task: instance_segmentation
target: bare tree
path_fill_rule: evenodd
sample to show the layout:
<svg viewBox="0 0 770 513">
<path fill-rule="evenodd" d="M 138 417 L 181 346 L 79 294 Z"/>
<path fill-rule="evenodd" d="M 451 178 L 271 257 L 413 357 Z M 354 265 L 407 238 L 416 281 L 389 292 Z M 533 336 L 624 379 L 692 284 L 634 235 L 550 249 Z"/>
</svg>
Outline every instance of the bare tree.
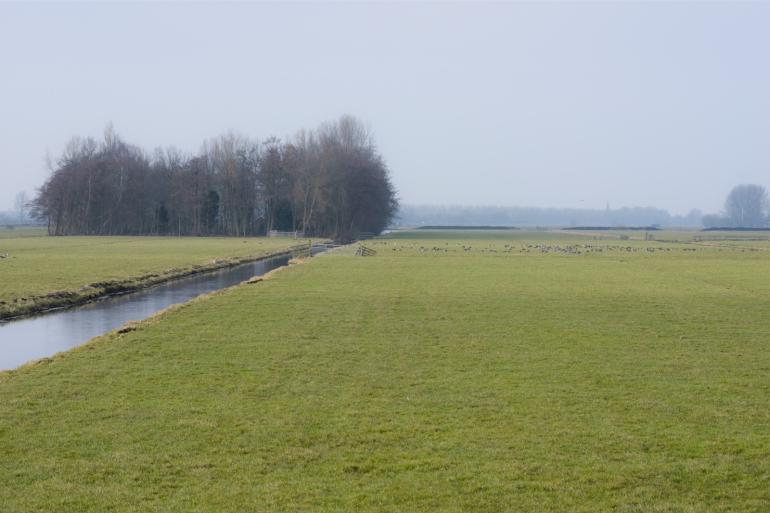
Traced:
<svg viewBox="0 0 770 513">
<path fill-rule="evenodd" d="M 746 228 L 752 228 L 763 227 L 767 224 L 768 204 L 768 194 L 763 186 L 753 184 L 737 185 L 732 189 L 727 198 L 725 204 L 725 210 L 726 216 L 732 226 Z"/>
<path fill-rule="evenodd" d="M 29 203 L 29 199 L 26 191 L 21 191 L 16 194 L 14 203 L 15 209 L 19 215 L 19 223 L 22 224 L 26 221 L 26 214 L 28 209 Z"/>
<path fill-rule="evenodd" d="M 378 153 L 370 132 L 359 120 L 346 116 L 314 131 L 302 132 L 291 143 L 268 137 L 262 144 L 244 137 L 231 134 L 205 142 L 199 155 L 184 155 L 174 149 L 156 150 L 150 157 L 140 149 L 125 142 L 108 126 L 102 141 L 75 138 L 68 145 L 32 204 L 32 215 L 47 222 L 51 235 L 89 234 L 98 235 L 161 234 L 242 236 L 263 234 L 270 230 L 300 230 L 310 235 L 350 238 L 361 232 L 379 232 L 389 223 L 397 208 L 395 194 L 385 162 Z"/>
</svg>

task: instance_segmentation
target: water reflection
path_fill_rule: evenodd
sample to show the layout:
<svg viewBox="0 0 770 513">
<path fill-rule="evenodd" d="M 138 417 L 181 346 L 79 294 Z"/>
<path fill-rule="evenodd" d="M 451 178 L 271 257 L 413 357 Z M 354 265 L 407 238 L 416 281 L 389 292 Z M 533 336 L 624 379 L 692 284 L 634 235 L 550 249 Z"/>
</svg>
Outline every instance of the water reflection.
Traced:
<svg viewBox="0 0 770 513">
<path fill-rule="evenodd" d="M 145 319 L 154 313 L 173 304 L 185 302 L 200 295 L 234 285 L 287 264 L 289 257 L 277 257 L 272 259 L 240 265 L 236 267 L 176 280 L 141 291 L 105 299 L 74 308 L 55 311 L 28 318 L 8 322 L 0 324 L 0 371 L 15 368 L 29 361 L 49 356 L 82 344 L 94 337 L 105 333 L 122 325 L 128 321 Z M 319 251 L 314 248 L 314 254 Z"/>
</svg>

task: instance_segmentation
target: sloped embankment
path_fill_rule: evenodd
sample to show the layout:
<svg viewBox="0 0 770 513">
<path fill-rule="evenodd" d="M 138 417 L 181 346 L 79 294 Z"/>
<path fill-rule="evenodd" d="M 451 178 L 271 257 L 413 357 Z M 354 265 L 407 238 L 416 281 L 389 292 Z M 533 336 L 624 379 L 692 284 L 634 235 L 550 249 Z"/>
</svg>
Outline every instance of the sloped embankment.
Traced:
<svg viewBox="0 0 770 513">
<path fill-rule="evenodd" d="M 199 264 L 183 267 L 175 267 L 159 273 L 151 273 L 119 279 L 94 282 L 77 289 L 54 291 L 40 295 L 32 295 L 6 300 L 0 300 L 0 321 L 18 317 L 40 313 L 53 309 L 80 305 L 106 297 L 114 295 L 132 292 L 177 279 L 236 266 L 241 264 L 274 258 L 280 256 L 293 255 L 302 250 L 307 250 L 307 246 L 292 247 L 266 254 L 213 260 L 206 264 Z"/>
</svg>

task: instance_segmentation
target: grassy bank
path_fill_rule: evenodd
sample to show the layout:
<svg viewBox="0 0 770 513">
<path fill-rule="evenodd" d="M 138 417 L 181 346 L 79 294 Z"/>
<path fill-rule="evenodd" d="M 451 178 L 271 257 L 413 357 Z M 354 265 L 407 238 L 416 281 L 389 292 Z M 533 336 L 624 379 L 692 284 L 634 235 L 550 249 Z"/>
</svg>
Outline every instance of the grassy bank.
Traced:
<svg viewBox="0 0 770 513">
<path fill-rule="evenodd" d="M 0 255 L 8 255 L 0 261 L 0 319 L 38 311 L 53 307 L 81 303 L 111 293 L 129 291 L 197 272 L 211 270 L 275 253 L 301 241 L 289 239 L 248 238 L 97 237 L 61 237 L 31 236 L 21 230 L 12 230 L 20 232 L 18 237 L 7 235 L 0 239 Z"/>
<path fill-rule="evenodd" d="M 483 240 L 451 238 L 414 239 L 400 233 L 398 238 L 366 242 L 379 253 L 373 257 L 354 257 L 351 248 L 278 272 L 261 283 L 237 287 L 177 309 L 122 335 L 111 335 L 62 356 L 0 376 L 0 510 L 11 512 L 421 511 L 678 512 L 764 512 L 770 510 L 770 309 L 770 261 L 766 253 L 636 242 L 615 246 L 564 252 L 575 240 L 527 239 L 527 234 Z"/>
</svg>

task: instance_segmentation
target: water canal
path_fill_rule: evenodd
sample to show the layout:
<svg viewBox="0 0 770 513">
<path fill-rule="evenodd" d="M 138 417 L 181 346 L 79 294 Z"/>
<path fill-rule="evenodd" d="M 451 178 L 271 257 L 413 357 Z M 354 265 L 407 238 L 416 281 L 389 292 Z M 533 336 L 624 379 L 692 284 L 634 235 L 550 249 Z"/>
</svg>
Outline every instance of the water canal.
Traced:
<svg viewBox="0 0 770 513">
<path fill-rule="evenodd" d="M 117 328 L 129 321 L 142 320 L 171 305 L 186 302 L 198 296 L 235 285 L 288 264 L 290 256 L 278 256 L 211 272 L 190 276 L 131 293 L 113 296 L 80 306 L 52 311 L 34 316 L 0 323 L 0 370 L 13 369 L 29 361 L 47 357 L 80 345 L 95 337 Z M 324 246 L 313 246 L 314 255 L 326 249 Z"/>
</svg>

